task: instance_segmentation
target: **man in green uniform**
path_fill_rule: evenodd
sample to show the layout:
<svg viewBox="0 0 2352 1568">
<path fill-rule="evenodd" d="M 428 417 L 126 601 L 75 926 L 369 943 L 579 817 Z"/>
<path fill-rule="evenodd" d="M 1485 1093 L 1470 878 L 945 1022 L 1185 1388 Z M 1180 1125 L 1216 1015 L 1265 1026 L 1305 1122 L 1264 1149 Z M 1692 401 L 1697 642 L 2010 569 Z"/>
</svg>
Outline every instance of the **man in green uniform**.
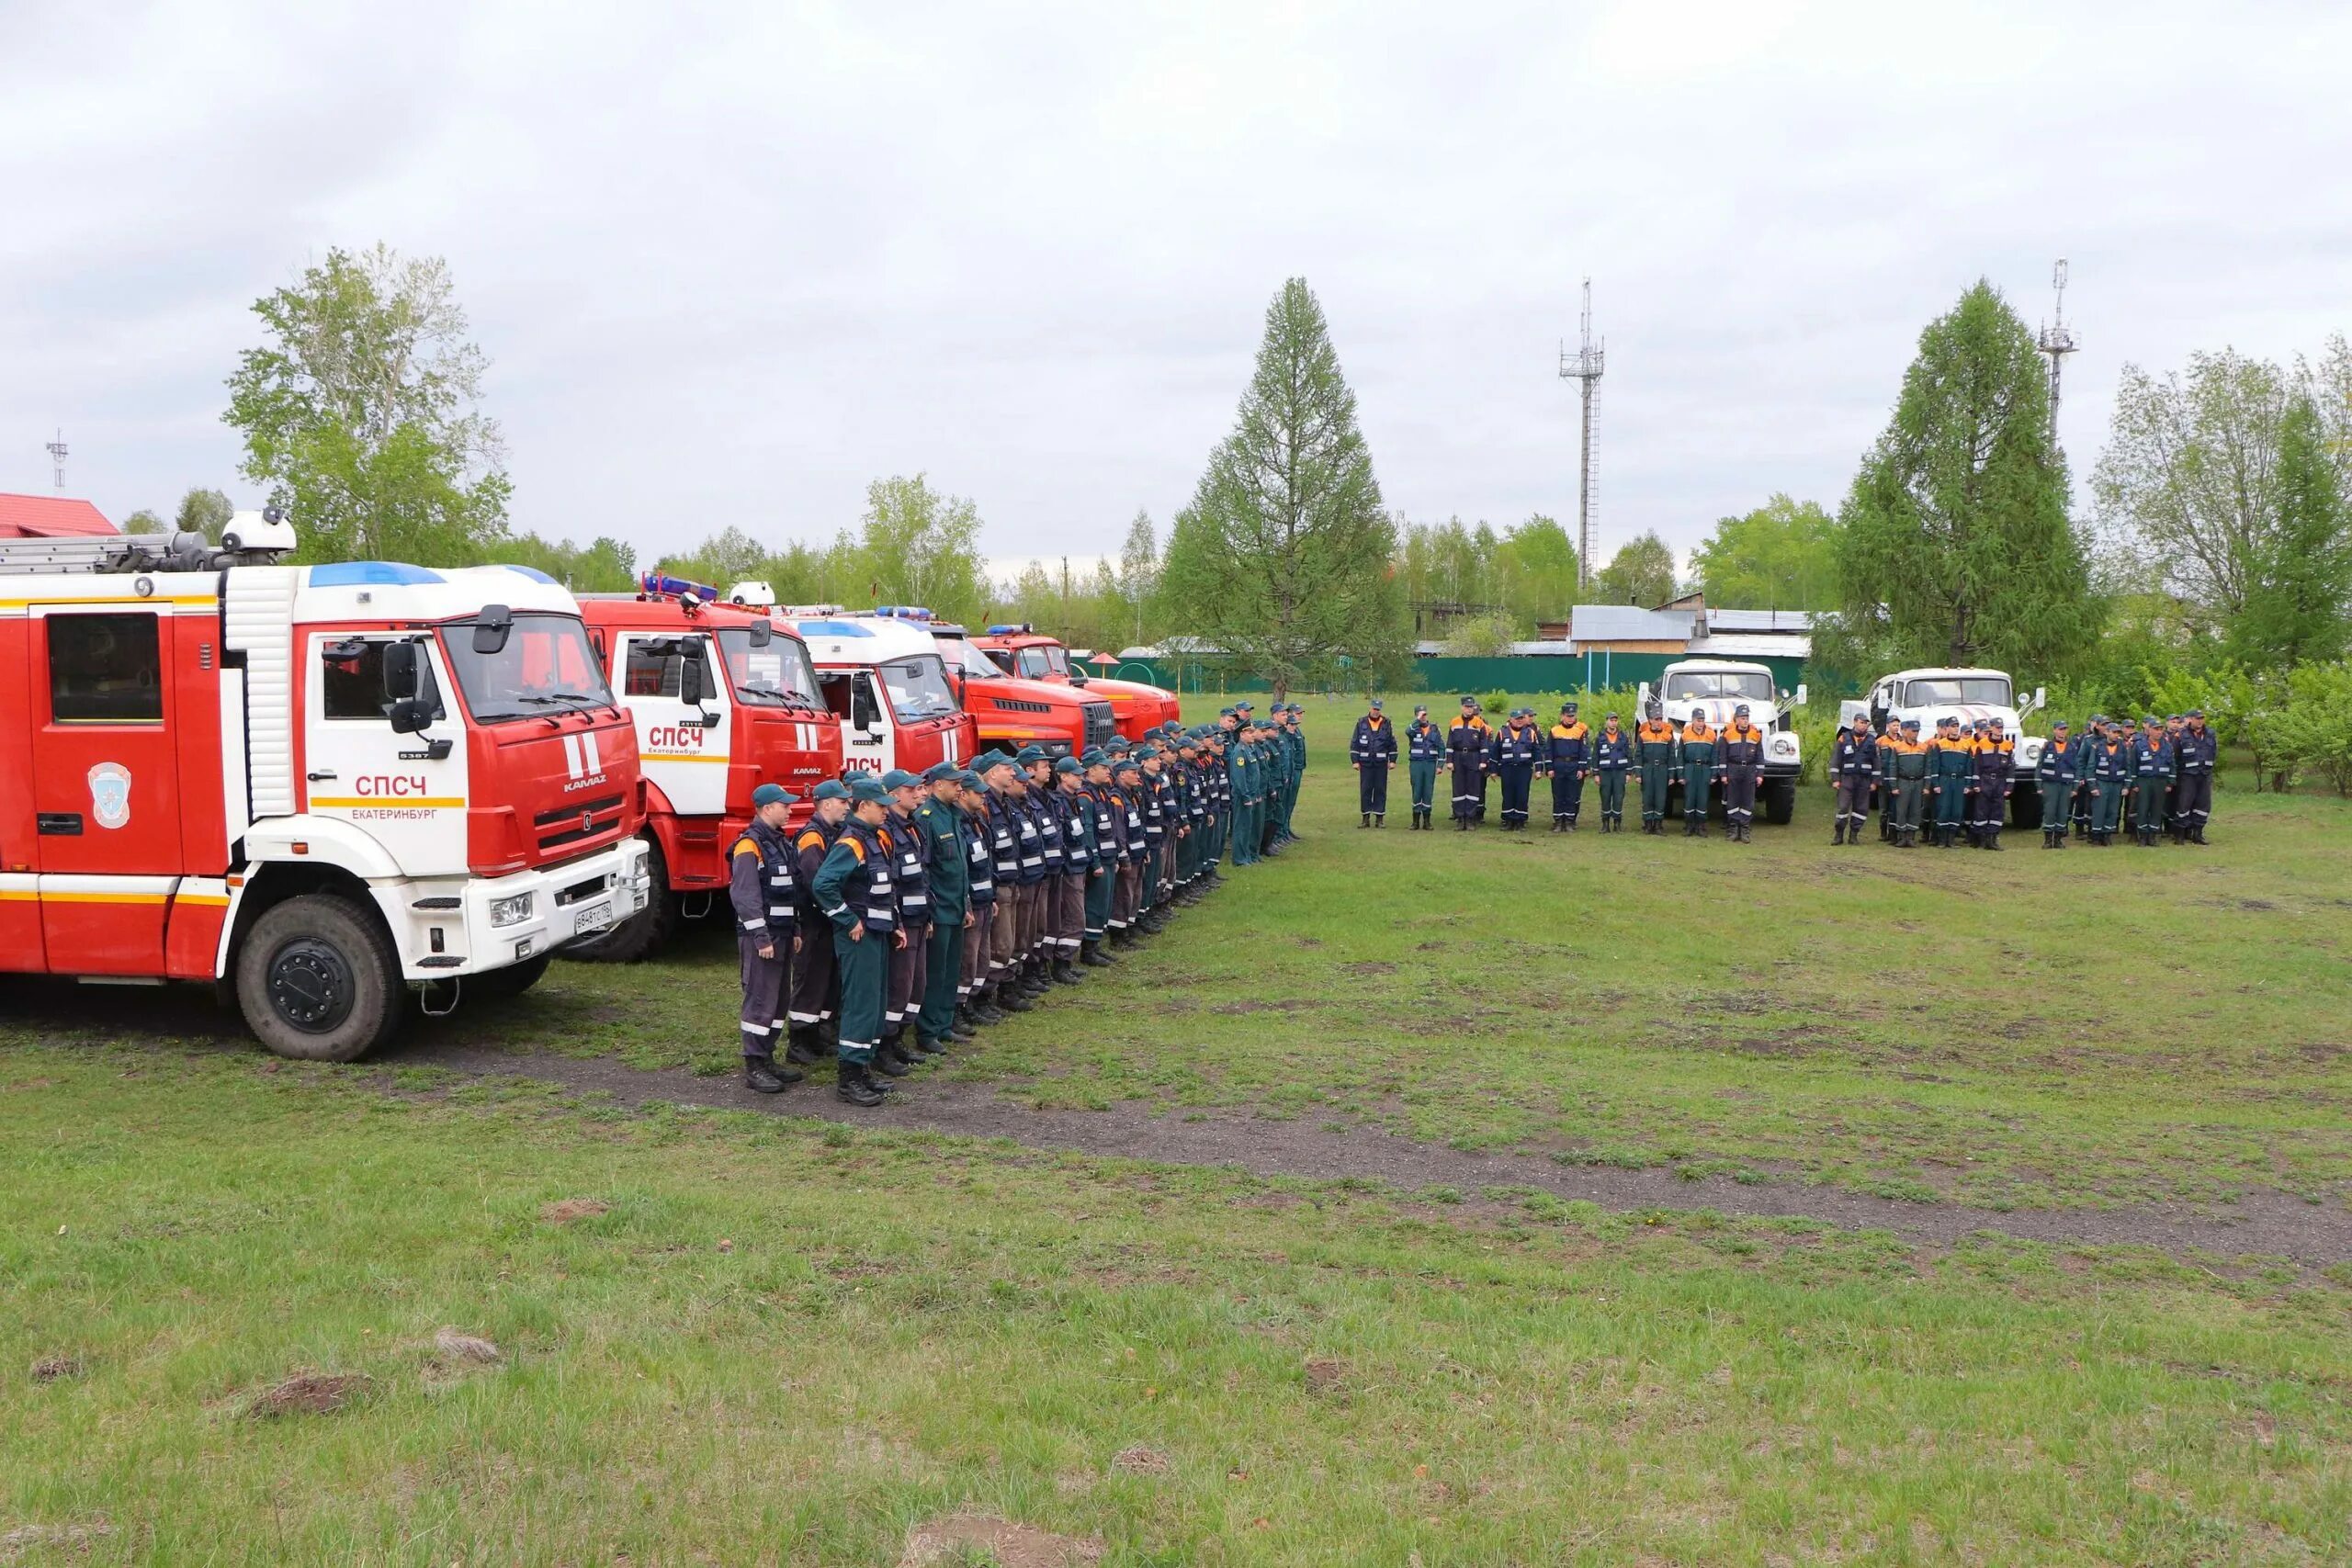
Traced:
<svg viewBox="0 0 2352 1568">
<path fill-rule="evenodd" d="M 1683 785 L 1683 808 L 1686 836 L 1708 837 L 1707 820 L 1711 805 L 1711 794 L 1718 771 L 1719 737 L 1707 721 L 1705 708 L 1694 708 L 1679 735 L 1679 766 Z"/>
<path fill-rule="evenodd" d="M 841 990 L 837 1095 L 846 1102 L 869 1108 L 882 1104 L 885 1091 L 872 1080 L 871 1070 L 883 1023 L 888 949 L 906 939 L 898 929 L 888 856 L 877 836 L 889 812 L 888 795 L 877 777 L 861 773 L 851 784 L 852 812 L 817 873 L 813 888 L 820 913 L 831 923 Z"/>
<path fill-rule="evenodd" d="M 1928 748 L 1920 740 L 1920 726 L 1917 718 L 1904 719 L 1894 739 L 1882 739 L 1880 745 L 1893 808 L 1894 841 L 1898 848 L 1915 848 L 1922 827 L 1928 773 Z"/>
<path fill-rule="evenodd" d="M 1674 775 L 1676 747 L 1675 730 L 1666 718 L 1662 705 L 1653 701 L 1634 737 L 1634 756 L 1641 781 L 1641 807 L 1644 834 L 1661 835 Z"/>
<path fill-rule="evenodd" d="M 1445 736 L 1430 718 L 1427 705 L 1417 705 L 1405 738 L 1410 785 L 1413 829 L 1431 830 L 1434 797 L 1439 764 L 1446 756 Z"/>
<path fill-rule="evenodd" d="M 2064 849 L 2069 815 L 2076 780 L 2077 752 L 2067 720 L 2054 719 L 2035 772 L 2041 807 L 2041 829 L 2044 849 Z"/>
<path fill-rule="evenodd" d="M 1281 836 L 1285 842 L 1300 839 L 1295 829 L 1295 810 L 1307 764 L 1307 748 L 1302 727 L 1303 706 L 1293 701 L 1287 706 L 1283 717 L 1282 738 L 1287 747 L 1289 769 L 1282 813 Z"/>
<path fill-rule="evenodd" d="M 1974 773 L 1974 754 L 1972 742 L 1962 734 L 1957 717 L 1948 716 L 1939 721 L 1937 737 L 1930 747 L 1930 787 L 1935 802 L 1935 843 L 1939 847 L 1951 848 L 1962 828 L 1969 809 L 1968 794 Z"/>
<path fill-rule="evenodd" d="M 953 1039 L 972 1037 L 968 1032 L 958 1036 L 955 1021 L 966 930 L 976 922 L 969 905 L 970 832 L 959 806 L 962 771 L 958 764 L 942 761 L 922 774 L 926 794 L 913 814 L 914 827 L 932 842 L 927 886 L 932 914 L 924 988 L 915 1023 L 916 1051 L 930 1055 L 944 1055 Z"/>
</svg>

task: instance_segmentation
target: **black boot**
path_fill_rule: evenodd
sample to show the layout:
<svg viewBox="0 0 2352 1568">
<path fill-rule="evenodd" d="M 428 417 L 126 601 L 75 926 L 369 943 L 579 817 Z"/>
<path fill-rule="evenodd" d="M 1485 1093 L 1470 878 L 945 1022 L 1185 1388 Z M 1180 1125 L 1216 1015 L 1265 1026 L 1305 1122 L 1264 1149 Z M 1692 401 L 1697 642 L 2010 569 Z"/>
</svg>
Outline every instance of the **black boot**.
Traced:
<svg viewBox="0 0 2352 1568">
<path fill-rule="evenodd" d="M 1361 813 L 1360 829 L 1368 829 L 1371 826 L 1371 814 L 1367 811 Z"/>
<path fill-rule="evenodd" d="M 959 1003 L 952 1018 L 950 1033 L 951 1039 L 967 1043 L 977 1038 L 979 1023 L 972 1014 L 967 998 L 964 1003 Z"/>
<path fill-rule="evenodd" d="M 1099 967 L 1109 966 L 1116 961 L 1102 952 L 1102 942 L 1100 938 L 1088 938 L 1083 940 L 1080 946 L 1079 963 L 1085 967 Z"/>
<path fill-rule="evenodd" d="M 992 1005 L 1004 1013 L 1020 1013 L 1033 1010 L 1034 1003 L 1015 987 L 1009 977 L 998 983 Z"/>
<path fill-rule="evenodd" d="M 1385 812 L 1374 812 L 1373 825 L 1375 830 L 1385 829 Z"/>
<path fill-rule="evenodd" d="M 993 981 L 976 988 L 968 1003 L 969 1015 L 974 1022 L 983 1028 L 1005 1022 L 1006 1014 L 996 1005 L 997 988 Z"/>
<path fill-rule="evenodd" d="M 820 1055 L 819 1033 L 816 1025 L 794 1024 L 789 1027 L 787 1037 L 788 1042 L 786 1059 L 788 1063 L 803 1066 L 814 1064 Z"/>
<path fill-rule="evenodd" d="M 837 1098 L 846 1102 L 865 1108 L 879 1107 L 884 1101 L 885 1094 L 873 1083 L 864 1066 L 842 1059 L 837 1066 Z"/>
<path fill-rule="evenodd" d="M 1057 957 L 1053 962 L 1050 971 L 1051 978 L 1061 985 L 1073 986 L 1080 984 L 1085 977 L 1080 967 L 1067 957 Z"/>
<path fill-rule="evenodd" d="M 1110 930 L 1106 937 L 1106 955 L 1116 961 L 1116 953 L 1126 951 L 1134 946 L 1133 937 L 1125 926 Z"/>
<path fill-rule="evenodd" d="M 868 1065 L 872 1071 L 879 1072 L 892 1078 L 904 1077 L 911 1068 L 911 1062 L 899 1051 L 895 1045 L 886 1043 L 877 1045 Z"/>
<path fill-rule="evenodd" d="M 1833 845 L 1842 846 L 1846 842 L 1847 830 L 1844 823 L 1841 819 L 1836 826 L 1833 836 Z"/>
<path fill-rule="evenodd" d="M 1999 852 L 2002 848 L 1999 840 L 2001 829 L 1988 829 L 1986 833 L 1984 848 L 1989 851 Z"/>
<path fill-rule="evenodd" d="M 789 1066 L 780 1066 L 767 1056 L 747 1056 L 744 1060 L 744 1079 L 747 1086 L 756 1093 L 774 1094 L 781 1092 L 792 1083 L 801 1081 L 805 1074 Z"/>
</svg>

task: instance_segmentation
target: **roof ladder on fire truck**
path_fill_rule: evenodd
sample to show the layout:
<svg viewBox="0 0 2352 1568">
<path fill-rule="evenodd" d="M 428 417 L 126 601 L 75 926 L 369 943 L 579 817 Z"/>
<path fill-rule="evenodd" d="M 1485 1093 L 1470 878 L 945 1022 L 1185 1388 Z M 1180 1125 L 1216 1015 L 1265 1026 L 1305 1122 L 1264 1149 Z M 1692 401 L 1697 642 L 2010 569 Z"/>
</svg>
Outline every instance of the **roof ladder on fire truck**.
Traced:
<svg viewBox="0 0 2352 1568">
<path fill-rule="evenodd" d="M 292 551 L 298 545 L 291 526 L 274 507 L 266 512 L 235 513 L 218 548 L 198 532 L 0 540 L 0 574 L 113 573 L 213 570 L 228 565 L 266 563 Z"/>
</svg>

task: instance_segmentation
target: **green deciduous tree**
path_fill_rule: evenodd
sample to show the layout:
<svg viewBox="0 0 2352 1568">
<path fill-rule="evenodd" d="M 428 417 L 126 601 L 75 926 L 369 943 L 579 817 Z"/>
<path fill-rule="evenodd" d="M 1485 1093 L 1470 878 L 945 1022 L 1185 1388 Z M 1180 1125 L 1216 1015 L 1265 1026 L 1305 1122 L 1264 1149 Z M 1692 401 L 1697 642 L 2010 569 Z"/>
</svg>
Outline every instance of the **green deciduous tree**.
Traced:
<svg viewBox="0 0 2352 1568">
<path fill-rule="evenodd" d="M 1351 685 L 1401 675 L 1411 647 L 1404 603 L 1391 563 L 1397 544 L 1321 308 L 1303 278 L 1288 280 L 1268 308 L 1254 374 L 1241 400 L 1234 432 L 1214 450 L 1192 502 L 1177 517 L 1165 559 L 1163 579 L 1175 628 L 1225 652 L 1239 669 L 1264 676 L 1279 694 L 1309 682 L 1335 682 L 1345 660 Z"/>
<path fill-rule="evenodd" d="M 497 424 L 478 410 L 486 357 L 469 340 L 446 264 L 437 258 L 404 258 L 379 245 L 358 254 L 334 249 L 296 283 L 255 301 L 270 342 L 242 355 L 224 421 L 242 432 L 247 447 L 242 472 L 267 488 L 271 502 L 288 508 L 303 540 L 302 558 L 396 558 L 434 565 L 481 560 L 503 537 L 510 488 Z"/>
<path fill-rule="evenodd" d="M 2280 423 L 2274 481 L 2276 520 L 2254 544 L 2242 608 L 2230 626 L 2228 641 L 2233 658 L 2251 668 L 2264 669 L 2338 659 L 2346 648 L 2347 599 L 2352 596 L 2352 530 L 2347 530 L 2346 509 L 2313 400 L 2300 394 L 2291 400 Z"/>
<path fill-rule="evenodd" d="M 1518 634 L 1532 637 L 1542 621 L 1566 621 L 1577 596 L 1579 578 L 1576 548 L 1563 525 L 1539 513 L 1508 530 L 1496 547 L 1493 564 L 1504 608 Z"/>
<path fill-rule="evenodd" d="M 1159 592 L 1161 564 L 1155 527 L 1148 512 L 1140 509 L 1131 522 L 1122 546 L 1114 582 L 1116 594 L 1126 614 L 1121 630 L 1130 646 L 1148 644 L 1152 606 Z"/>
<path fill-rule="evenodd" d="M 178 530 L 198 533 L 217 543 L 234 516 L 234 505 L 225 493 L 216 489 L 195 487 L 186 492 L 177 506 L 175 525 Z"/>
<path fill-rule="evenodd" d="M 1798 502 L 1778 492 L 1763 505 L 1743 515 L 1720 518 L 1713 536 L 1695 551 L 1692 563 L 1697 583 L 1710 607 L 1738 609 L 1830 610 L 1838 604 L 1837 548 L 1839 536 L 1837 522 L 1817 502 Z"/>
<path fill-rule="evenodd" d="M 637 578 L 636 554 L 632 546 L 608 536 L 600 536 L 585 547 L 574 545 L 568 540 L 548 541 L 527 533 L 503 540 L 498 552 L 502 561 L 538 569 L 576 592 L 624 592 L 635 590 Z"/>
<path fill-rule="evenodd" d="M 972 501 L 934 491 L 920 474 L 874 480 L 870 485 L 857 547 L 859 563 L 873 595 L 880 602 L 927 606 L 945 619 L 967 623 L 984 615 L 991 594 L 979 546 L 982 523 Z"/>
<path fill-rule="evenodd" d="M 2097 641 L 2103 611 L 2090 586 L 2084 542 L 2067 515 L 2067 474 L 2052 440 L 2046 374 L 2028 328 L 1991 286 L 1981 281 L 1924 332 L 1888 426 L 1862 463 L 1839 515 L 1846 540 L 1838 554 L 1840 604 L 1849 625 L 1862 640 L 1878 640 L 1925 664 L 1993 665 L 2039 674 L 2064 671 Z"/>
<path fill-rule="evenodd" d="M 1676 566 L 1672 552 L 1655 531 L 1645 533 L 1621 547 L 1607 564 L 1593 575 L 1592 591 L 1597 603 L 1656 607 L 1677 597 Z"/>
<path fill-rule="evenodd" d="M 153 510 L 143 508 L 133 512 L 119 525 L 123 535 L 164 533 L 166 525 L 164 519 Z"/>
</svg>

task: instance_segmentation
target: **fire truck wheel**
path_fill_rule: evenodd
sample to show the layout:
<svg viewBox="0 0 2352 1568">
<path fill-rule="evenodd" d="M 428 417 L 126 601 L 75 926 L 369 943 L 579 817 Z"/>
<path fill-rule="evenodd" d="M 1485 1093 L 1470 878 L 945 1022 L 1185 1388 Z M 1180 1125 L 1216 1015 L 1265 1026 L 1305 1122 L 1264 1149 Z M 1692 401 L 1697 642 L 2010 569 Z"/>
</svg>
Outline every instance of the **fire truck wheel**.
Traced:
<svg viewBox="0 0 2352 1568">
<path fill-rule="evenodd" d="M 1770 825 L 1785 826 L 1792 820 L 1796 798 L 1796 783 L 1792 780 L 1768 780 L 1764 795 L 1765 819 Z"/>
<path fill-rule="evenodd" d="M 463 989 L 481 998 L 508 998 L 521 995 L 537 983 L 548 970 L 552 954 L 544 953 L 524 962 L 469 976 L 463 983 Z"/>
<path fill-rule="evenodd" d="M 648 837 L 648 868 L 652 890 L 646 908 L 597 935 L 573 942 L 561 950 L 564 956 L 577 960 L 610 963 L 636 963 L 650 957 L 665 943 L 679 922 L 679 898 L 669 888 L 665 859 L 658 842 Z"/>
<path fill-rule="evenodd" d="M 294 1059 L 347 1063 L 390 1039 L 401 1021 L 406 993 L 396 950 L 379 919 L 349 900 L 328 895 L 303 895 L 275 905 L 256 919 L 238 956 L 236 974 L 238 997 L 249 1027 L 273 1054 Z"/>
</svg>

